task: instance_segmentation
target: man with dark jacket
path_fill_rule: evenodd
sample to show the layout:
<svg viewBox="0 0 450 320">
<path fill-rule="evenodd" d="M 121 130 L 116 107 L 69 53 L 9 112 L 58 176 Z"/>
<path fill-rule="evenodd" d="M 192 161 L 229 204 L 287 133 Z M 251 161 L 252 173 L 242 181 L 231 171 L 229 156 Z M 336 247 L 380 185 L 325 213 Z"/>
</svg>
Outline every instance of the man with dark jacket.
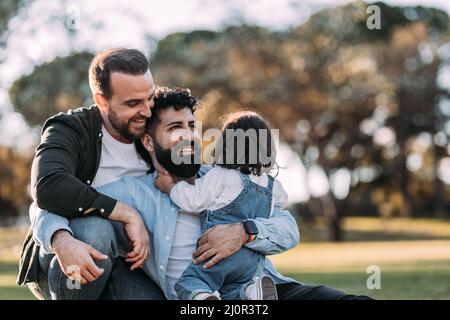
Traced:
<svg viewBox="0 0 450 320">
<path fill-rule="evenodd" d="M 94 188 L 114 181 L 126 175 L 141 176 L 149 169 L 149 165 L 137 151 L 133 141 L 144 133 L 146 120 L 151 116 L 155 86 L 145 55 L 135 49 L 112 49 L 97 54 L 91 64 L 89 71 L 89 81 L 95 105 L 55 115 L 46 121 L 33 163 L 31 175 L 32 197 L 34 202 L 30 208 L 30 216 L 34 217 L 41 209 L 53 212 L 70 220 L 69 229 L 56 225 L 53 235 L 47 244 L 36 243 L 31 229 L 26 238 L 21 256 L 18 284 L 28 284 L 38 298 L 49 298 L 51 292 L 54 299 L 63 293 L 57 288 L 48 288 L 48 277 L 52 274 L 67 276 L 68 289 L 72 289 L 70 279 L 78 281 L 82 286 L 74 291 L 75 299 L 100 298 L 109 284 L 111 276 L 120 268 L 122 279 L 126 271 L 128 276 L 139 277 L 139 270 L 132 272 L 145 262 L 150 252 L 149 236 L 139 215 L 133 208 L 98 192 Z M 109 220 L 121 222 L 130 241 L 131 247 L 125 261 L 131 264 L 131 269 L 117 266 L 120 260 L 104 255 L 102 251 L 105 241 L 94 241 L 105 235 L 114 236 Z M 148 277 L 140 277 L 138 283 L 145 287 L 152 287 Z M 98 278 L 94 287 L 91 282 Z"/>
</svg>

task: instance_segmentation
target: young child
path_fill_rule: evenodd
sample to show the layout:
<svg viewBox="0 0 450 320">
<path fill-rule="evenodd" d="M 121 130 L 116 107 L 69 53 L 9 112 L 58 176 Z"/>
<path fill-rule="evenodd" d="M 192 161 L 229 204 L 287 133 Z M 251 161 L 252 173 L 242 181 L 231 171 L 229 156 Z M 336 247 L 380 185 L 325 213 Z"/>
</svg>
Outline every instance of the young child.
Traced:
<svg viewBox="0 0 450 320">
<path fill-rule="evenodd" d="M 156 187 L 169 194 L 172 201 L 184 211 L 201 213 L 201 227 L 203 232 L 215 225 L 242 222 L 251 219 L 244 225 L 250 235 L 249 242 L 255 239 L 257 231 L 248 229 L 257 229 L 252 220 L 259 218 L 269 218 L 275 207 L 283 209 L 287 202 L 287 194 L 279 181 L 265 173 L 275 166 L 275 152 L 269 127 L 261 116 L 254 112 L 244 111 L 231 114 L 225 118 L 222 129 L 222 139 L 215 147 L 215 166 L 204 176 L 196 179 L 194 185 L 182 181 L 175 184 L 171 176 L 159 176 L 155 183 Z M 204 300 L 232 299 L 277 300 L 276 286 L 271 277 L 262 274 L 265 256 L 244 246 L 238 252 L 208 269 L 203 268 L 204 263 L 198 265 L 191 263 L 174 286 L 179 298 L 183 300 L 199 299 Z M 234 135 L 245 133 L 248 137 L 240 140 L 243 145 L 239 146 Z"/>
</svg>

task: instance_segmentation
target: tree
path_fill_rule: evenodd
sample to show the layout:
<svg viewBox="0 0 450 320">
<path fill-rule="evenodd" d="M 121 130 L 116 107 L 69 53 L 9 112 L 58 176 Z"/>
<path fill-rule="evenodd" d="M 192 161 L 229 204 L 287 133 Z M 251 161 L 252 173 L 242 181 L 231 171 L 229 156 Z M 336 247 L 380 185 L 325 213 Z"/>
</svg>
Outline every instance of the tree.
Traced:
<svg viewBox="0 0 450 320">
<path fill-rule="evenodd" d="M 15 108 L 24 115 L 25 119 L 32 125 L 42 125 L 45 120 L 56 113 L 92 103 L 91 93 L 87 79 L 87 71 L 93 56 L 91 53 L 82 52 L 80 53 L 75 53 L 69 56 L 57 58 L 53 61 L 37 67 L 32 74 L 22 77 L 15 82 L 10 90 L 10 94 L 11 100 Z"/>
<path fill-rule="evenodd" d="M 7 26 L 11 18 L 17 13 L 21 6 L 24 6 L 30 1 L 26 0 L 7 0 L 0 2 L 0 47 L 3 47 L 5 44 L 5 40 L 6 36 Z"/>
<path fill-rule="evenodd" d="M 31 165 L 31 157 L 16 153 L 10 147 L 0 146 L 0 181 L 2 181 L 0 188 L 0 218 L 13 217 L 17 216 L 20 212 L 25 210 L 30 204 L 28 189 L 29 179 L 29 169 Z"/>
<path fill-rule="evenodd" d="M 161 40 L 152 56 L 150 64 L 157 83 L 161 85 L 190 87 L 203 103 L 197 115 L 203 122 L 204 129 L 217 126 L 221 115 L 244 108 L 254 109 L 280 130 L 281 138 L 296 151 L 311 174 L 323 176 L 328 187 L 319 192 L 312 189 L 308 208 L 316 215 L 323 215 L 329 226 L 329 238 L 338 241 L 343 238 L 340 226 L 343 212 L 356 214 L 407 215 L 442 212 L 448 204 L 449 189 L 442 179 L 442 163 L 450 162 L 447 154 L 450 110 L 449 92 L 436 82 L 445 62 L 439 53 L 449 40 L 449 18 L 444 11 L 421 7 L 393 7 L 380 3 L 382 22 L 381 30 L 366 29 L 367 3 L 355 2 L 347 5 L 323 10 L 311 16 L 306 23 L 284 32 L 275 32 L 259 27 L 245 25 L 230 27 L 220 32 L 202 31 L 172 34 Z M 73 106 L 85 105 L 89 95 L 86 73 L 92 54 L 75 53 L 37 68 L 31 75 L 19 79 L 10 91 L 13 102 L 31 124 L 41 124 L 48 116 Z"/>
<path fill-rule="evenodd" d="M 199 113 L 208 126 L 215 126 L 220 115 L 251 105 L 281 131 L 282 137 L 298 152 L 307 168 L 321 167 L 330 183 L 339 171 L 352 176 L 350 187 L 354 190 L 349 196 L 359 195 L 360 199 L 377 198 L 372 195 L 363 196 L 364 193 L 378 191 L 378 186 L 385 187 L 388 193 L 398 194 L 400 214 L 411 215 L 414 210 L 409 184 L 411 174 L 406 166 L 409 153 L 408 141 L 423 132 L 436 133 L 434 106 L 438 96 L 444 94 L 435 86 L 440 59 L 430 48 L 442 45 L 448 35 L 448 16 L 443 11 L 420 7 L 392 7 L 376 2 L 382 9 L 382 31 L 372 31 L 365 27 L 367 5 L 360 1 L 341 7 L 323 10 L 313 16 L 304 24 L 286 33 L 278 34 L 256 27 L 245 26 L 228 29 L 221 33 L 193 33 L 172 35 L 160 42 L 152 60 L 159 81 L 165 84 L 191 87 L 202 99 L 205 108 Z M 340 219 L 345 206 L 339 205 L 333 191 L 318 195 L 321 204 L 318 211 L 328 220 L 330 239 L 341 240 Z M 384 210 L 387 201 L 384 197 L 377 205 L 379 211 L 391 214 L 393 210 Z M 427 50 L 431 52 L 431 62 L 420 60 Z M 366 183 L 372 183 L 373 189 L 361 188 Z M 411 61 L 416 61 L 417 67 L 411 69 Z M 435 178 L 435 185 L 440 186 L 439 179 Z"/>
</svg>

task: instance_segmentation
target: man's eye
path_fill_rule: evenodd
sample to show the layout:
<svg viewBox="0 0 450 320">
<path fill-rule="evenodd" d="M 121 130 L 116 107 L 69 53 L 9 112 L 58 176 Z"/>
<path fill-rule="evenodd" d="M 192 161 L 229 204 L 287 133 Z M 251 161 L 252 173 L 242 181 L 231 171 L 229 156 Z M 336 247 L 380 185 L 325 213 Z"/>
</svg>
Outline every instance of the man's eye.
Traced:
<svg viewBox="0 0 450 320">
<path fill-rule="evenodd" d="M 137 105 L 137 102 L 131 102 L 127 103 L 128 106 L 133 107 Z"/>
</svg>

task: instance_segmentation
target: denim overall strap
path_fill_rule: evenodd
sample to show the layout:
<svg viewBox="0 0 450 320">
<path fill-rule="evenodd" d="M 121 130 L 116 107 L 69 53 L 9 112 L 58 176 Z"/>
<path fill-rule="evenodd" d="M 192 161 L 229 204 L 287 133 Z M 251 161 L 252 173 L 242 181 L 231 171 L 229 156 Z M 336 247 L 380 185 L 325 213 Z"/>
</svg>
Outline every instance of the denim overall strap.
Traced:
<svg viewBox="0 0 450 320">
<path fill-rule="evenodd" d="M 272 193 L 273 189 L 274 179 L 275 178 L 269 175 L 267 175 L 268 177 L 268 187 L 267 185 L 268 190 Z"/>
<path fill-rule="evenodd" d="M 240 176 L 245 180 L 250 181 L 250 179 L 249 174 L 241 173 L 243 172 L 239 171 Z"/>
<path fill-rule="evenodd" d="M 247 188 L 250 183 L 252 183 L 251 178 L 250 180 L 250 176 L 249 174 L 245 174 L 239 171 L 239 174 L 241 178 L 244 182 L 244 188 Z"/>
</svg>

